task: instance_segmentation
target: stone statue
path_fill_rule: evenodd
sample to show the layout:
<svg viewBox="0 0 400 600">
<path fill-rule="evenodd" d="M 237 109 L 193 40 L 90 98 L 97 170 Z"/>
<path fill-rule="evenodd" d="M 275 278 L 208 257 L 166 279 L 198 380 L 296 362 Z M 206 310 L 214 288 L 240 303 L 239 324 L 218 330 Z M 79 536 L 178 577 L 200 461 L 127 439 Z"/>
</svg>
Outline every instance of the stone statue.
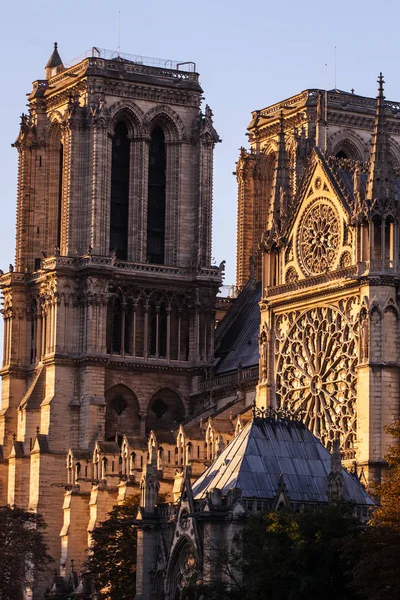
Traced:
<svg viewBox="0 0 400 600">
<path fill-rule="evenodd" d="M 366 314 L 364 314 L 361 320 L 360 327 L 360 361 L 364 361 L 368 360 L 369 356 L 369 335 L 368 318 Z"/>
</svg>

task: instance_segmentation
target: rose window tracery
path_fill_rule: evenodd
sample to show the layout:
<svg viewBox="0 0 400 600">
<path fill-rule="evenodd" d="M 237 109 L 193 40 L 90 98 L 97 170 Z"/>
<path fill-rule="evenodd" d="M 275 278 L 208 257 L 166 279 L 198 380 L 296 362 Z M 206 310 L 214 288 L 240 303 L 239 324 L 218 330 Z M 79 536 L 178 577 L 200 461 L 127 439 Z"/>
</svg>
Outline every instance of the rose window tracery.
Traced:
<svg viewBox="0 0 400 600">
<path fill-rule="evenodd" d="M 356 304 L 349 300 L 343 312 L 332 307 L 326 306 L 311 309 L 300 315 L 283 315 L 277 319 L 276 333 L 279 352 L 276 380 L 278 406 L 295 413 L 302 412 L 305 424 L 329 447 L 336 436 L 340 436 L 343 448 L 351 448 L 355 442 L 356 428 L 356 368 L 358 361 L 358 329 L 357 320 L 353 320 Z"/>
<path fill-rule="evenodd" d="M 322 273 L 332 268 L 337 258 L 340 246 L 340 238 L 341 230 L 339 216 L 332 204 L 328 200 L 320 199 L 317 202 L 313 203 L 304 215 L 301 221 L 299 230 L 298 247 L 299 258 L 304 272 L 308 275 L 312 275 Z"/>
</svg>

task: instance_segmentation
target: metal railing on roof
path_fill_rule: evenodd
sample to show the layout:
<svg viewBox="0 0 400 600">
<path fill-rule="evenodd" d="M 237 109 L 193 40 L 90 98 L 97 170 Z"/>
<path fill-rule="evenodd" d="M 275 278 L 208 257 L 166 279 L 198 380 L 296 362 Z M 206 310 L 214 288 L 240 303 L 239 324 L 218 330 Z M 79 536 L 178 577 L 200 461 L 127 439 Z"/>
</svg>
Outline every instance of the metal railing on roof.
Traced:
<svg viewBox="0 0 400 600">
<path fill-rule="evenodd" d="M 67 68 L 71 67 L 79 63 L 88 58 L 98 58 L 106 60 L 111 60 L 131 63 L 133 64 L 180 71 L 191 73 L 196 73 L 196 64 L 191 61 L 179 61 L 167 59 L 148 57 L 141 55 L 134 55 L 101 48 L 94 46 L 82 54 L 63 64 Z"/>
</svg>

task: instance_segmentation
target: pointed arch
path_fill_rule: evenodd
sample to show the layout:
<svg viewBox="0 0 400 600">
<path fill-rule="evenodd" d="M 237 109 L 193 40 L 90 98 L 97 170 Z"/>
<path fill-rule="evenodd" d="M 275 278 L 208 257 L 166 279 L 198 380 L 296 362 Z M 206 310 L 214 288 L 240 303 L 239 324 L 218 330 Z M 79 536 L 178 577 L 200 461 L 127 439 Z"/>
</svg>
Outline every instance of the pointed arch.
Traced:
<svg viewBox="0 0 400 600">
<path fill-rule="evenodd" d="M 144 113 L 138 105 L 128 99 L 123 101 L 119 101 L 113 104 L 109 109 L 111 118 L 110 125 L 110 133 L 112 133 L 117 123 L 123 121 L 126 125 L 128 129 L 128 134 L 130 138 L 139 137 L 143 136 L 143 127 Z"/>
<path fill-rule="evenodd" d="M 182 589 L 188 586 L 191 582 L 196 580 L 199 566 L 199 557 L 194 543 L 187 535 L 181 536 L 172 553 L 168 562 L 166 578 L 167 582 L 167 596 L 173 600 L 179 600 L 181 597 Z"/>
<path fill-rule="evenodd" d="M 346 158 L 363 162 L 365 162 L 368 155 L 369 147 L 359 135 L 351 129 L 346 128 L 338 131 L 328 138 L 328 149 L 329 153 L 340 158 Z"/>
<path fill-rule="evenodd" d="M 143 129 L 145 135 L 150 136 L 154 128 L 158 126 L 162 128 L 164 133 L 166 142 L 168 143 L 181 141 L 185 141 L 187 138 L 185 127 L 179 115 L 170 107 L 166 105 L 158 105 L 149 110 L 144 116 Z"/>
<path fill-rule="evenodd" d="M 177 427 L 185 418 L 185 406 L 179 394 L 175 391 L 169 388 L 160 388 L 151 398 L 148 407 L 146 425 L 146 432 L 153 430 L 171 430 Z"/>
<path fill-rule="evenodd" d="M 61 122 L 62 118 L 60 113 L 54 113 L 47 133 L 47 186 L 46 200 L 45 234 L 46 246 L 42 249 L 53 254 L 55 248 L 60 248 L 61 244 L 62 211 L 64 179 L 64 148 Z"/>
<path fill-rule="evenodd" d="M 146 251 L 147 261 L 151 263 L 164 264 L 165 260 L 166 206 L 166 165 L 167 161 L 166 142 L 164 130 L 160 125 L 156 124 L 151 131 L 149 149 L 148 192 L 147 217 L 147 247 Z"/>
<path fill-rule="evenodd" d="M 106 407 L 105 428 L 105 440 L 114 440 L 117 434 L 120 438 L 122 442 L 122 435 L 138 435 L 140 428 L 140 422 L 139 405 L 138 400 L 134 392 L 129 388 L 122 384 L 117 384 L 107 390 L 105 396 Z"/>
<path fill-rule="evenodd" d="M 128 256 L 128 236 L 130 185 L 130 161 L 131 155 L 129 131 L 128 126 L 124 120 L 118 120 L 113 130 L 111 160 L 111 190 L 110 213 L 110 250 L 115 253 L 117 258 L 123 260 L 127 260 Z"/>
</svg>

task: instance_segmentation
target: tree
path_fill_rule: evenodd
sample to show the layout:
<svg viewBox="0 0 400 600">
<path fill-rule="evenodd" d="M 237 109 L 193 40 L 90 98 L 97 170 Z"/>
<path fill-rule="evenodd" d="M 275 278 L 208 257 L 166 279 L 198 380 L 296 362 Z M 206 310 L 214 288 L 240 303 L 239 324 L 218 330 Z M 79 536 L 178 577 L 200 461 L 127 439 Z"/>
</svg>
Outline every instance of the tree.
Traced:
<svg viewBox="0 0 400 600">
<path fill-rule="evenodd" d="M 39 575 L 52 560 L 47 551 L 47 546 L 43 539 L 43 533 L 46 525 L 41 515 L 33 512 L 27 511 L 17 507 L 3 506 L 0 511 L 0 600 L 19 600 L 22 596 L 22 588 L 25 583 L 32 578 L 37 579 Z"/>
<path fill-rule="evenodd" d="M 199 586 L 198 597 L 209 598 L 221 598 L 228 600 L 259 600 L 264 597 L 270 600 L 319 600 L 323 598 L 327 600 L 349 600 L 355 598 L 355 593 L 350 587 L 349 559 L 342 553 L 342 542 L 349 536 L 358 535 L 360 528 L 359 522 L 351 516 L 351 507 L 344 504 L 336 504 L 320 510 L 298 513 L 287 510 L 253 515 L 245 526 L 242 534 L 236 538 L 231 550 L 225 551 L 217 550 L 212 560 L 214 572 L 222 573 L 227 585 L 219 583 L 208 586 Z M 244 576 L 240 582 L 235 575 L 240 569 Z"/>
<path fill-rule="evenodd" d="M 100 598 L 112 598 L 112 600 L 130 600 L 135 596 L 136 586 L 137 531 L 132 522 L 136 518 L 139 502 L 139 496 L 135 495 L 127 499 L 126 503 L 121 506 L 115 506 L 106 520 L 92 531 L 92 543 L 86 563 L 86 567 L 90 574 Z"/>
<path fill-rule="evenodd" d="M 374 490 L 380 498 L 380 505 L 375 511 L 366 529 L 356 542 L 351 542 L 348 551 L 358 555 L 358 560 L 354 569 L 354 588 L 364 597 L 368 600 L 398 600 L 400 596 L 400 481 L 400 420 L 385 429 L 397 442 L 389 447 L 386 457 L 388 469 L 384 476 L 382 484 L 374 486 Z"/>
</svg>

